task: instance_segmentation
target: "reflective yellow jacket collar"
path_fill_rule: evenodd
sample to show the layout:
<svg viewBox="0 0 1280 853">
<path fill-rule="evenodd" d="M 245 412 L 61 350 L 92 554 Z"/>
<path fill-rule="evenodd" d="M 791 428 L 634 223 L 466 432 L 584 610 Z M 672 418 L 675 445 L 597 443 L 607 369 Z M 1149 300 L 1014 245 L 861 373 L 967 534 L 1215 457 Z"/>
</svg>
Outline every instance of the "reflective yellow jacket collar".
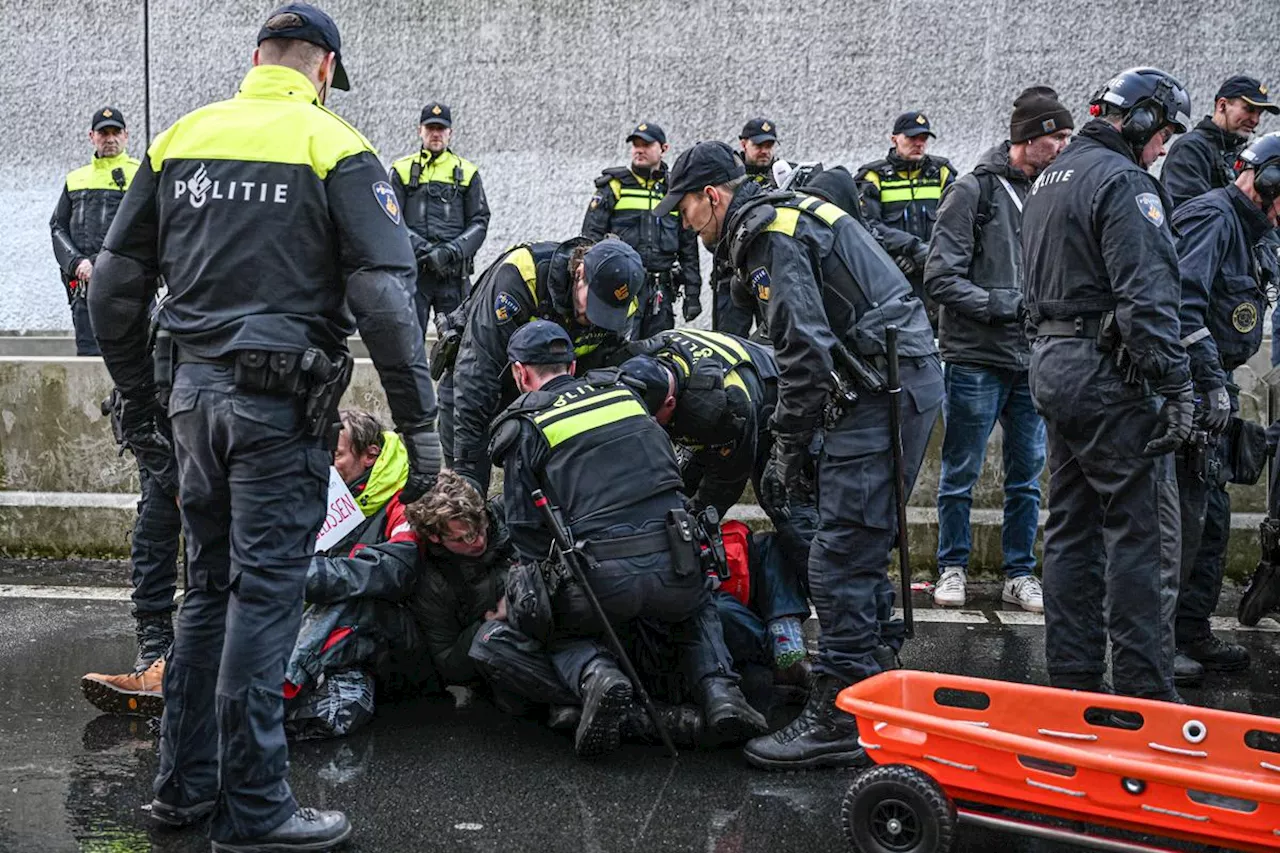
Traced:
<svg viewBox="0 0 1280 853">
<path fill-rule="evenodd" d="M 312 82 L 300 72 L 288 67 L 277 65 L 261 65 L 253 67 L 243 80 L 237 94 L 237 98 L 280 99 L 298 100 L 305 103 L 313 103 L 317 101 L 318 94 Z"/>
<path fill-rule="evenodd" d="M 119 154 L 111 157 L 105 158 L 100 157 L 95 154 L 92 161 L 92 165 L 96 168 L 106 170 L 110 170 L 132 162 L 126 151 L 123 151 Z"/>
</svg>

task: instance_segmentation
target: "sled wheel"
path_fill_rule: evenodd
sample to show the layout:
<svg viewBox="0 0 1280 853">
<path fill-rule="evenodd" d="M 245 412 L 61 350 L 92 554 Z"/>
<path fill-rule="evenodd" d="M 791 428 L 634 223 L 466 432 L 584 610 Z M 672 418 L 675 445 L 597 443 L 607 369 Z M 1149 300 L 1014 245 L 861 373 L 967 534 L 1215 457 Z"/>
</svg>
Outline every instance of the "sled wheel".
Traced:
<svg viewBox="0 0 1280 853">
<path fill-rule="evenodd" d="M 859 853 L 948 853 L 952 846 L 957 819 L 954 805 L 934 780 L 926 773 L 905 765 L 880 765 L 859 774 L 850 787 L 842 803 L 841 820 L 845 835 Z"/>
</svg>

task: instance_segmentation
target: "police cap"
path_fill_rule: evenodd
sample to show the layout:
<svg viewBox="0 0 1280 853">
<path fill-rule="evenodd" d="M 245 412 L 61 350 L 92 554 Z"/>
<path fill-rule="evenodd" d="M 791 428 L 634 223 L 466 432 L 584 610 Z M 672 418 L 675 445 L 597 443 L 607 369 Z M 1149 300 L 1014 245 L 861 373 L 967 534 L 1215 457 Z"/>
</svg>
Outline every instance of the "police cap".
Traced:
<svg viewBox="0 0 1280 853">
<path fill-rule="evenodd" d="M 449 105 L 440 102 L 434 101 L 423 107 L 420 120 L 420 125 L 438 125 L 447 128 L 451 128 L 451 110 Z"/>
<path fill-rule="evenodd" d="M 1262 84 L 1258 79 L 1242 75 L 1238 75 L 1230 78 L 1223 83 L 1215 96 L 1215 100 L 1222 98 L 1240 98 L 1251 105 L 1273 114 L 1280 114 L 1280 106 L 1269 99 L 1268 87 Z"/>
<path fill-rule="evenodd" d="M 727 144 L 717 141 L 705 141 L 697 143 L 678 157 L 671 170 L 667 184 L 667 192 L 664 198 L 653 210 L 654 216 L 664 216 L 676 208 L 683 196 L 689 193 L 701 191 L 704 187 L 725 184 L 745 174 L 745 167 Z"/>
<path fill-rule="evenodd" d="M 516 330 L 508 342 L 507 353 L 510 362 L 536 365 L 569 364 L 575 361 L 575 353 L 573 343 L 566 331 L 559 325 L 549 321 L 538 319 L 525 324 Z"/>
<path fill-rule="evenodd" d="M 622 332 L 628 324 L 633 300 L 639 295 L 644 283 L 645 269 L 642 261 L 635 249 L 617 238 L 607 238 L 592 246 L 584 255 L 584 274 L 587 286 L 587 315 L 591 324 L 615 332 Z"/>
<path fill-rule="evenodd" d="M 626 142 L 630 142 L 634 139 L 638 138 L 647 143 L 657 142 L 662 144 L 666 144 L 667 140 L 666 134 L 661 127 L 654 123 L 650 122 L 640 122 L 626 138 Z"/>
<path fill-rule="evenodd" d="M 892 131 L 893 135 L 904 135 L 910 137 L 918 136 L 924 134 L 936 138 L 936 134 L 931 129 L 930 122 L 926 115 L 918 111 L 909 111 L 901 114 L 895 120 Z"/>
<path fill-rule="evenodd" d="M 122 130 L 126 128 L 125 120 L 123 114 L 118 110 L 113 107 L 108 106 L 96 111 L 91 118 L 91 130 L 95 131 L 99 131 L 105 128 L 114 127 Z"/>
<path fill-rule="evenodd" d="M 620 368 L 627 384 L 636 389 L 650 414 L 656 414 L 666 400 L 672 388 L 670 370 L 658 359 L 651 356 L 640 355 L 624 361 Z"/>
<path fill-rule="evenodd" d="M 341 59 L 341 40 L 336 24 L 330 16 L 317 7 L 308 3 L 289 3 L 278 8 L 268 17 L 268 21 L 278 16 L 290 14 L 300 18 L 300 25 L 271 29 L 265 25 L 260 29 L 257 40 L 258 44 L 270 39 L 291 39 L 305 41 L 321 47 L 335 54 L 334 76 L 331 85 L 333 89 L 350 90 L 349 80 Z"/>
<path fill-rule="evenodd" d="M 745 124 L 738 138 L 757 144 L 777 140 L 777 127 L 775 122 L 765 118 L 753 118 Z"/>
</svg>

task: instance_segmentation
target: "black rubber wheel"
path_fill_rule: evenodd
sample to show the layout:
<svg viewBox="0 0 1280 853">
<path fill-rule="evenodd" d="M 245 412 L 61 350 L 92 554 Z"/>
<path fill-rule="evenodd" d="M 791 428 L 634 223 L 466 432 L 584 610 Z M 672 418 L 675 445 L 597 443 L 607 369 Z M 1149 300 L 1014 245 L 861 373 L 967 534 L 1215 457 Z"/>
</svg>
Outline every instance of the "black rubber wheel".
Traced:
<svg viewBox="0 0 1280 853">
<path fill-rule="evenodd" d="M 845 835 L 858 853 L 949 853 L 953 843 L 957 819 L 954 805 L 936 782 L 926 773 L 905 765 L 880 765 L 867 770 L 856 777 L 842 802 L 841 821 Z"/>
</svg>

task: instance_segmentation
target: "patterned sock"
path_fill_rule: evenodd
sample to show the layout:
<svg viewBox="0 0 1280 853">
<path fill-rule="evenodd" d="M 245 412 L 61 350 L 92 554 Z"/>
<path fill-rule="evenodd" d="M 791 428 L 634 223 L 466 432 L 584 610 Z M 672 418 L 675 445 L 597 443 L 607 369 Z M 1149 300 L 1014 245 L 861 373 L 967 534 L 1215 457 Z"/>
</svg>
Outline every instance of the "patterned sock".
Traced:
<svg viewBox="0 0 1280 853">
<path fill-rule="evenodd" d="M 774 667 L 779 670 L 784 670 L 808 656 L 804 640 L 801 620 L 797 617 L 789 616 L 773 620 L 768 623 L 769 632 L 773 639 Z"/>
</svg>

